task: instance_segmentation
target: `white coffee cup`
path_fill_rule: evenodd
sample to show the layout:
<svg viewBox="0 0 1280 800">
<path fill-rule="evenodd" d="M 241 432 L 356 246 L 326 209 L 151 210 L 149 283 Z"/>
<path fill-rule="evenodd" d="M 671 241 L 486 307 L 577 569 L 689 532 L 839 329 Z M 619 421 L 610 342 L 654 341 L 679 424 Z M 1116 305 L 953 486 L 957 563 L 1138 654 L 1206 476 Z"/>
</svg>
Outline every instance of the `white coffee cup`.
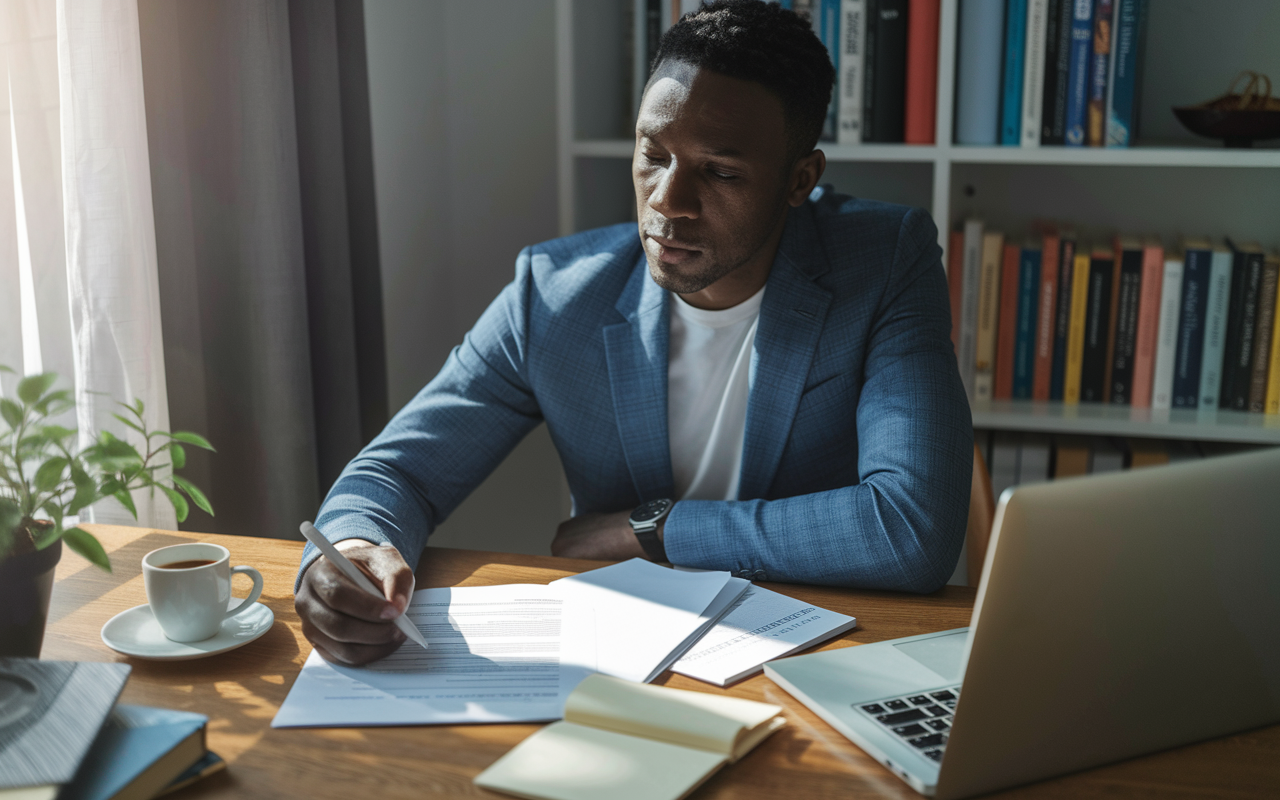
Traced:
<svg viewBox="0 0 1280 800">
<path fill-rule="evenodd" d="M 263 588 L 262 575 L 250 566 L 229 567 L 230 552 L 224 547 L 209 543 L 185 543 L 161 548 L 150 552 L 142 560 L 145 588 L 151 610 L 167 638 L 177 642 L 195 642 L 210 638 L 218 633 L 224 620 L 246 611 L 258 600 Z M 231 597 L 231 577 L 238 572 L 250 576 L 254 585 L 249 597 L 233 609 L 227 610 Z M 172 565 L 200 561 L 209 563 L 176 568 Z"/>
</svg>

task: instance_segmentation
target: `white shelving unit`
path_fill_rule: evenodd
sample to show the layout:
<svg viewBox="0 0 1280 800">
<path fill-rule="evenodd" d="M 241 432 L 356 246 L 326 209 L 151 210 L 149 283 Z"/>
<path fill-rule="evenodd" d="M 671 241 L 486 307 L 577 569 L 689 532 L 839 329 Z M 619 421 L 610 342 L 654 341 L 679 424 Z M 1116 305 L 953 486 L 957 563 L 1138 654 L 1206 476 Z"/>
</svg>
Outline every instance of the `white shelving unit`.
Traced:
<svg viewBox="0 0 1280 800">
<path fill-rule="evenodd" d="M 1169 245 L 1182 235 L 1225 235 L 1275 248 L 1280 245 L 1280 148 L 1231 149 L 1193 141 L 1149 142 L 1122 149 L 1047 147 L 975 147 L 952 144 L 958 0 L 941 0 L 936 146 L 877 144 L 849 146 L 820 143 L 829 163 L 823 180 L 845 193 L 928 208 L 937 223 L 945 260 L 947 233 L 960 220 L 974 215 L 1010 236 L 1024 235 L 1034 220 L 1055 219 L 1072 224 L 1083 237 L 1107 241 L 1116 233 L 1157 234 Z M 560 228 L 563 234 L 635 218 L 629 168 L 632 154 L 629 26 L 632 0 L 557 0 Z M 1014 402 L 974 405 L 974 428 L 1203 440 L 1280 445 L 1280 418 L 1226 411 L 1162 413 L 1086 404 Z M 1151 31 L 1193 33 L 1202 20 L 1171 0 L 1150 0 Z M 1185 58 L 1185 48 L 1148 46 L 1147 79 L 1169 72 L 1151 58 Z M 1216 7 L 1207 11 L 1222 27 L 1234 24 Z M 1280 14 L 1265 10 L 1262 23 L 1280 22 Z M 1241 8 L 1246 21 L 1257 21 L 1257 9 Z"/>
</svg>

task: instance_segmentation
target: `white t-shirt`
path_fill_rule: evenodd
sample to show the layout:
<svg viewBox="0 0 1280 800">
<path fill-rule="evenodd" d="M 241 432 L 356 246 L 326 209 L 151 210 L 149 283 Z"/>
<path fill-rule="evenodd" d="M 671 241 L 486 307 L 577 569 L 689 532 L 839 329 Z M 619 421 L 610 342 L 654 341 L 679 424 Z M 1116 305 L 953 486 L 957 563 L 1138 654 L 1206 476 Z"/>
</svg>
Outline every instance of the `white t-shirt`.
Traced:
<svg viewBox="0 0 1280 800">
<path fill-rule="evenodd" d="M 671 303 L 668 379 L 668 413 L 669 443 L 675 488 L 675 499 L 737 500 L 750 381 L 752 349 L 764 290 L 763 286 L 756 294 L 736 306 L 716 311 L 697 309 L 672 292 Z"/>
</svg>

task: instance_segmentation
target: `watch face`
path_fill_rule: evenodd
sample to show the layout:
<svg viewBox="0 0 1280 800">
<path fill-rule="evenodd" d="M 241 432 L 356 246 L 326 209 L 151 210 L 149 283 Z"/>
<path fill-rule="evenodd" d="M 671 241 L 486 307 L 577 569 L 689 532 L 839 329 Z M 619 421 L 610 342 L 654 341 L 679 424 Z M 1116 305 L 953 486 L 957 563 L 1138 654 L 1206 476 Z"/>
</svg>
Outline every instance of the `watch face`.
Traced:
<svg viewBox="0 0 1280 800">
<path fill-rule="evenodd" d="M 647 502 L 636 508 L 632 513 L 630 518 L 635 522 L 640 523 L 652 520 L 661 516 L 672 504 L 671 500 L 664 499 L 660 499 Z"/>
</svg>

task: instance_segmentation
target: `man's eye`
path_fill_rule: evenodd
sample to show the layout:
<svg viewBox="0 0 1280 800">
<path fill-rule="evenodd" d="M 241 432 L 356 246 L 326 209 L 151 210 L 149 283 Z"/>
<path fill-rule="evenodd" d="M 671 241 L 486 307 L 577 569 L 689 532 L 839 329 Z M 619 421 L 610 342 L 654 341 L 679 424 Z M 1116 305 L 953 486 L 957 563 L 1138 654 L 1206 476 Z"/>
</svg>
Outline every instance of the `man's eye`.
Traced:
<svg viewBox="0 0 1280 800">
<path fill-rule="evenodd" d="M 727 181 L 736 180 L 738 176 L 730 173 L 726 173 L 713 169 L 708 171 L 717 179 Z"/>
<path fill-rule="evenodd" d="M 656 154 L 644 153 L 643 157 L 648 164 L 661 165 L 667 162 L 664 155 Z"/>
</svg>

